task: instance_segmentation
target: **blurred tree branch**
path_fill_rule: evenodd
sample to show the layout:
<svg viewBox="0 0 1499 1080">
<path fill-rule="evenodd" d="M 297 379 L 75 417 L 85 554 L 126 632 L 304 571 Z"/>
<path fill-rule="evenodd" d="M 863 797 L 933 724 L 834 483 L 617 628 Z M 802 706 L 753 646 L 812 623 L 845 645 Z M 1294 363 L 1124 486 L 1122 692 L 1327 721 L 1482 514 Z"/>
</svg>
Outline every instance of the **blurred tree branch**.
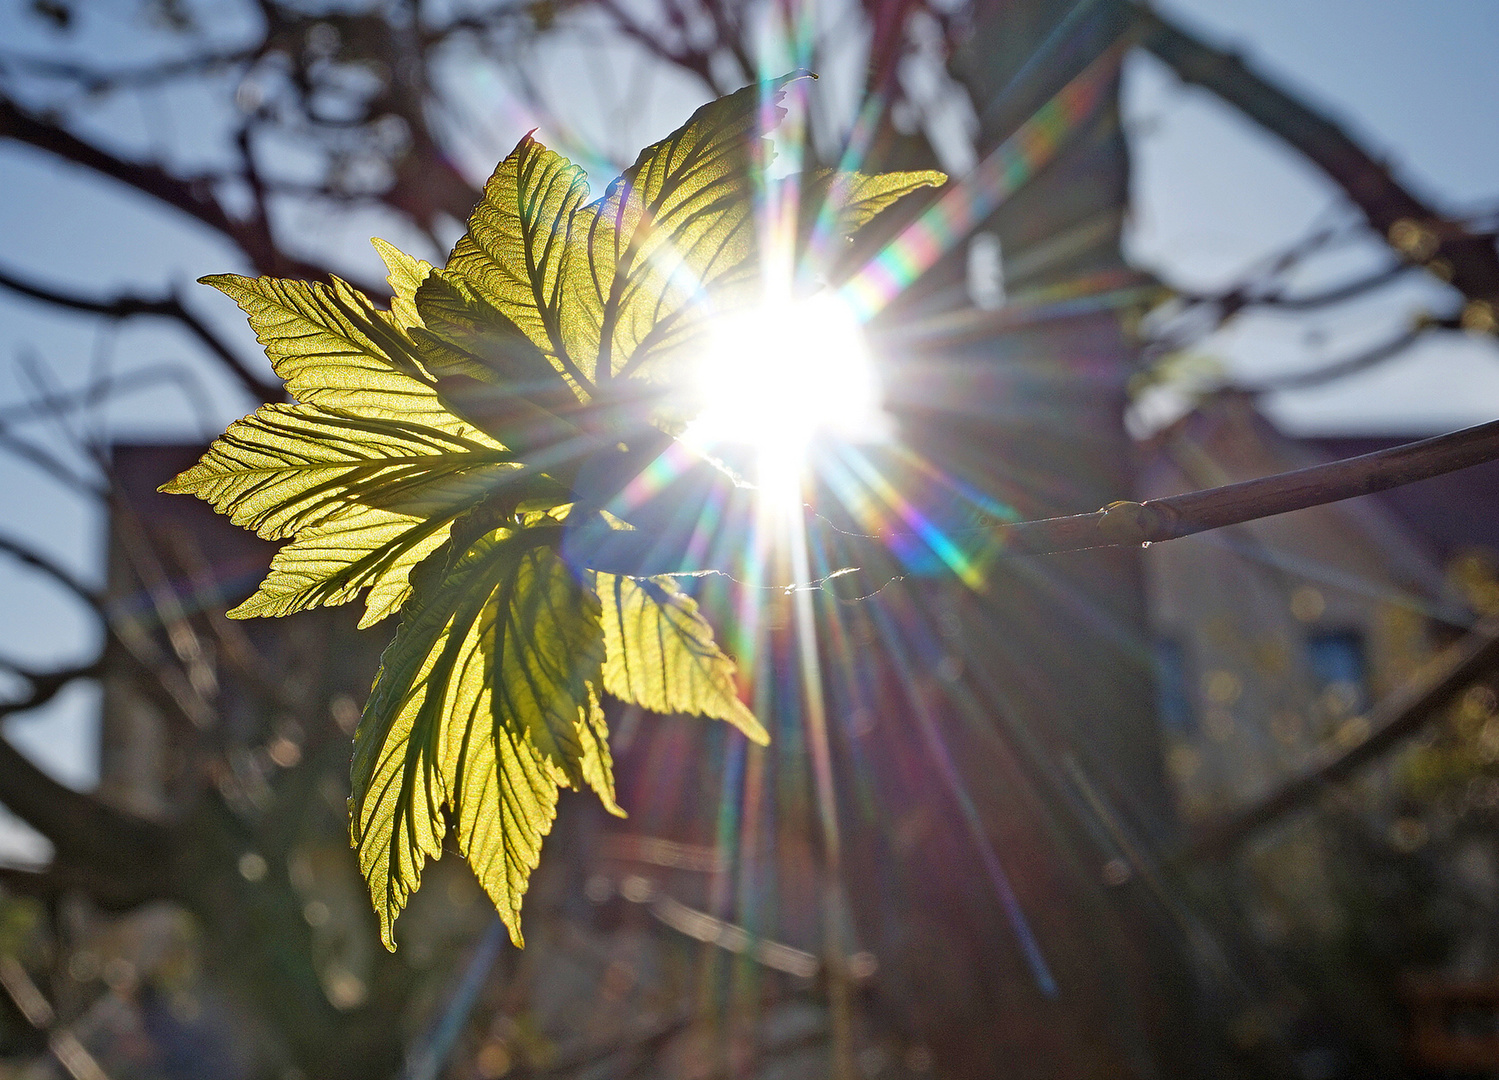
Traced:
<svg viewBox="0 0 1499 1080">
<path fill-rule="evenodd" d="M 179 322 L 210 351 L 257 401 L 280 401 L 285 394 L 279 383 L 264 378 L 253 370 L 175 296 L 157 297 L 122 295 L 106 299 L 88 297 L 51 288 L 27 281 L 0 268 L 0 287 L 51 305 L 119 320 L 140 316 L 161 317 Z"/>
<path fill-rule="evenodd" d="M 1368 735 L 1350 748 L 1330 748 L 1306 771 L 1243 808 L 1202 826 L 1181 858 L 1190 860 L 1224 858 L 1255 834 L 1291 814 L 1310 806 L 1323 792 L 1373 762 L 1434 719 L 1479 676 L 1492 669 L 1499 658 L 1499 621 L 1490 617 L 1426 664 L 1415 676 L 1378 703 L 1368 716 Z"/>
<path fill-rule="evenodd" d="M 1457 319 L 1442 320 L 1422 319 L 1407 330 L 1386 341 L 1349 356 L 1330 361 L 1308 370 L 1273 376 L 1249 382 L 1236 383 L 1233 388 L 1243 392 L 1256 394 L 1321 386 L 1345 377 L 1367 371 L 1389 360 L 1397 358 L 1433 330 L 1460 330 Z"/>
<path fill-rule="evenodd" d="M 1306 292 L 1290 292 L 1282 285 L 1258 286 L 1247 281 L 1213 293 L 1195 292 L 1178 288 L 1173 289 L 1177 298 L 1189 305 L 1213 308 L 1213 326 L 1221 326 L 1241 312 L 1256 308 L 1267 308 L 1288 312 L 1314 311 L 1364 297 L 1404 277 L 1416 268 L 1405 262 L 1395 262 L 1388 266 L 1329 286 Z"/>
<path fill-rule="evenodd" d="M 1396 180 L 1387 166 L 1376 160 L 1337 124 L 1259 75 L 1239 57 L 1209 45 L 1148 8 L 1132 5 L 1141 44 L 1175 71 L 1183 81 L 1207 88 L 1267 131 L 1279 137 L 1321 169 L 1363 213 L 1370 225 L 1410 262 L 1421 265 L 1459 290 L 1469 302 L 1499 305 L 1499 257 L 1492 235 L 1471 233 L 1461 221 L 1448 218 L 1426 205 Z"/>
<path fill-rule="evenodd" d="M 12 539 L 0 536 L 0 552 L 45 575 L 101 616 L 103 612 L 103 600 L 96 592 L 55 561 Z"/>
<path fill-rule="evenodd" d="M 0 736 L 0 802 L 52 842 L 56 850 L 56 862 L 97 887 L 106 901 L 118 904 L 138 903 L 163 894 L 174 856 L 169 829 L 117 809 L 55 781 L 5 739 Z M 0 718 L 46 704 L 67 686 L 81 679 L 95 678 L 103 672 L 105 663 L 103 655 L 88 663 L 46 672 L 35 672 L 15 663 L 0 661 L 0 666 L 31 684 L 26 696 L 0 705 Z"/>
<path fill-rule="evenodd" d="M 210 182 L 201 178 L 178 178 L 155 164 L 127 161 L 81 139 L 59 125 L 26 110 L 8 96 L 0 95 L 0 137 L 24 143 L 124 184 L 202 222 L 233 241 L 261 273 L 325 280 L 326 271 L 281 252 L 264 229 L 233 219 L 213 195 Z"/>
<path fill-rule="evenodd" d="M 251 714 L 291 719 L 302 734 L 302 757 L 286 767 L 274 788 L 256 775 L 245 737 L 218 727 L 205 731 L 204 702 L 193 677 L 193 664 L 211 663 L 188 621 L 204 614 L 187 610 L 165 565 L 169 551 L 140 550 L 154 538 L 143 528 L 132 532 L 127 561 L 143 587 L 111 602 L 58 563 L 14 540 L 0 537 L 0 552 L 43 574 L 97 612 L 105 633 L 104 651 L 92 661 L 53 671 L 33 671 L 18 662 L 0 665 L 27 685 L 24 694 L 0 706 L 0 717 L 39 707 L 76 681 L 104 678 L 122 682 L 184 732 L 183 786 L 161 820 L 145 818 L 54 781 L 11 744 L 0 738 L 0 801 L 54 844 L 54 858 L 45 870 L 0 869 L 0 884 L 13 893 L 51 900 L 80 891 L 106 910 L 125 910 L 156 899 L 174 900 L 198 915 L 219 949 L 232 942 L 232 961 L 256 999 L 286 1032 L 299 1060 L 317 1068 L 316 1076 L 352 1080 L 389 1073 L 388 1063 L 398 1060 L 402 1034 L 393 1018 L 406 1006 L 410 973 L 403 961 L 382 952 L 376 956 L 369 1005 L 352 1012 L 333 1006 L 312 969 L 317 956 L 301 913 L 305 902 L 287 876 L 286 862 L 300 836 L 315 786 L 333 762 L 347 761 L 346 738 L 320 700 L 290 685 L 284 671 L 244 642 L 225 636 L 217 653 L 232 668 L 259 668 L 244 683 L 236 703 Z M 239 862 L 246 852 L 264 852 L 272 867 L 258 885 L 247 889 Z M 150 598 L 149 610 L 137 611 L 141 598 Z"/>
<path fill-rule="evenodd" d="M 10 67 L 43 77 L 71 82 L 84 94 L 97 95 L 121 89 L 151 87 L 189 76 L 197 76 L 235 67 L 259 58 L 263 53 L 262 49 L 252 48 L 213 53 L 204 53 L 178 60 L 164 61 L 137 68 L 101 70 L 80 64 L 21 54 L 0 56 L 0 68 Z"/>
</svg>

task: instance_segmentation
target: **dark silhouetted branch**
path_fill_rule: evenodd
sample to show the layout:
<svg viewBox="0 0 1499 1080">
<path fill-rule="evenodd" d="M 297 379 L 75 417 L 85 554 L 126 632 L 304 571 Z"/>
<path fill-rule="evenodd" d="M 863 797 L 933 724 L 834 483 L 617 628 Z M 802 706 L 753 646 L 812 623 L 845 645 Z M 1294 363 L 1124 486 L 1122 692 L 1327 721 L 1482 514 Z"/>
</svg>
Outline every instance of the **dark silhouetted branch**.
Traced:
<svg viewBox="0 0 1499 1080">
<path fill-rule="evenodd" d="M 1337 124 L 1252 70 L 1240 57 L 1212 47 L 1147 8 L 1132 5 L 1142 45 L 1171 67 L 1183 81 L 1205 87 L 1270 133 L 1276 135 L 1319 167 L 1363 213 L 1371 225 L 1406 257 L 1449 281 L 1470 300 L 1493 305 L 1499 302 L 1499 257 L 1492 236 L 1473 234 L 1460 222 L 1448 219 L 1416 198 L 1392 176 L 1388 168 L 1369 154 Z"/>
<path fill-rule="evenodd" d="M 135 296 L 121 296 L 108 299 L 92 298 L 45 287 L 22 279 L 0 268 L 0 287 L 42 302 L 67 309 L 89 313 L 112 319 L 124 319 L 141 316 L 168 318 L 179 322 L 201 342 L 258 401 L 278 401 L 285 397 L 280 385 L 258 375 L 238 357 L 199 319 L 175 297 L 150 298 Z"/>
<path fill-rule="evenodd" d="M 207 224 L 236 243 L 260 273 L 326 280 L 328 271 L 282 254 L 255 222 L 241 222 L 231 218 L 213 194 L 209 183 L 174 176 L 157 165 L 122 159 L 73 135 L 62 127 L 32 113 L 6 97 L 0 96 L 0 137 L 27 144 L 121 182 Z"/>
<path fill-rule="evenodd" d="M 100 617 L 109 641 L 119 649 L 118 660 L 134 667 L 143 678 L 142 684 L 169 713 L 190 727 L 204 728 L 211 720 L 212 711 L 180 667 L 176 665 L 138 617 L 117 605 L 108 605 L 99 595 L 54 561 L 13 540 L 0 537 L 0 552 L 44 574 L 93 609 Z M 8 707 L 0 706 L 0 715 L 39 705 L 41 700 Z"/>
<path fill-rule="evenodd" d="M 1166 541 L 1201 532 L 1364 495 L 1499 459 L 1499 420 L 1482 425 L 1377 452 L 1271 476 L 1140 503 L 1120 501 L 1096 513 L 1002 525 L 988 529 L 1003 554 L 1037 554 Z"/>
<path fill-rule="evenodd" d="M 55 901 L 70 893 L 83 893 L 104 910 L 121 911 L 130 909 L 152 900 L 173 898 L 167 876 L 137 874 L 127 881 L 74 861 L 57 860 L 43 869 L 35 870 L 0 865 L 0 888 L 10 895 L 26 896 L 45 901 Z"/>
<path fill-rule="evenodd" d="M 52 560 L 16 541 L 0 536 L 0 552 L 44 574 L 97 612 L 103 614 L 103 602 L 101 597 L 70 572 Z"/>
<path fill-rule="evenodd" d="M 108 492 L 95 481 L 77 472 L 51 453 L 15 435 L 0 428 L 0 450 L 12 454 L 17 458 L 31 464 L 66 487 L 80 494 L 103 499 Z"/>
<path fill-rule="evenodd" d="M 112 883 L 111 893 L 117 902 L 129 894 L 145 898 L 161 894 L 161 885 L 168 880 L 172 849 L 170 833 L 165 827 L 111 807 L 54 780 L 5 739 L 0 736 L 0 802 L 53 843 L 58 863 L 79 867 Z M 66 685 L 102 674 L 105 660 L 101 657 L 89 663 L 51 672 L 32 672 L 17 664 L 0 663 L 31 684 L 27 696 L 0 705 L 0 718 L 49 703 Z"/>
<path fill-rule="evenodd" d="M 1312 292 L 1288 295 L 1282 288 L 1260 293 L 1249 286 L 1238 286 L 1215 294 L 1197 293 L 1176 289 L 1176 295 L 1190 304 L 1209 304 L 1217 306 L 1219 324 L 1245 309 L 1255 307 L 1270 307 L 1285 311 L 1310 311 L 1355 299 L 1393 282 L 1414 269 L 1407 263 L 1396 263 L 1359 278 Z"/>
<path fill-rule="evenodd" d="M 1371 369 L 1388 360 L 1398 357 L 1419 340 L 1426 331 L 1444 324 L 1434 323 L 1416 326 L 1390 340 L 1356 354 L 1323 364 L 1309 370 L 1264 378 L 1256 382 L 1236 383 L 1234 388 L 1243 392 L 1256 394 L 1316 387 Z"/>
<path fill-rule="evenodd" d="M 1251 304 L 1276 307 L 1285 310 L 1306 311 L 1341 303 L 1358 297 L 1391 283 L 1412 269 L 1408 264 L 1397 263 L 1351 281 L 1314 292 L 1299 294 L 1287 294 L 1281 291 L 1249 299 Z"/>
<path fill-rule="evenodd" d="M 201 385 L 180 363 L 148 364 L 117 375 L 106 376 L 74 389 L 47 394 L 44 398 L 25 399 L 0 406 L 0 431 L 23 422 L 39 420 L 46 411 L 57 417 L 65 416 L 74 411 L 93 407 L 108 399 L 131 392 L 165 384 L 177 388 L 193 406 L 205 427 L 209 424 L 209 407 Z"/>
<path fill-rule="evenodd" d="M 72 1080 L 109 1080 L 109 1076 L 100 1066 L 97 1060 L 68 1025 L 60 1024 L 57 1011 L 15 955 L 0 956 L 0 985 L 16 1007 L 32 1026 L 45 1034 L 48 1047 L 57 1062 Z"/>
<path fill-rule="evenodd" d="M 608 15 L 623 34 L 636 42 L 652 55 L 698 77 L 710 93 L 717 95 L 724 92 L 714 79 L 710 55 L 689 46 L 674 48 L 664 40 L 659 32 L 640 23 L 615 0 L 596 0 L 597 6 Z"/>
<path fill-rule="evenodd" d="M 1328 750 L 1310 769 L 1248 806 L 1202 828 L 1185 855 L 1193 859 L 1224 857 L 1259 830 L 1312 803 L 1328 786 L 1346 779 L 1439 716 L 1448 705 L 1479 676 L 1499 665 L 1499 619 L 1490 618 L 1432 660 L 1412 679 L 1380 702 L 1368 716 L 1370 735 L 1352 748 Z"/>
<path fill-rule="evenodd" d="M 143 67 L 109 71 L 74 63 L 56 61 L 49 58 L 17 54 L 0 57 L 4 64 L 39 77 L 67 82 L 90 94 L 98 94 L 120 89 L 137 89 L 162 85 L 184 77 L 199 76 L 237 66 L 257 59 L 261 54 L 259 49 L 242 49 L 218 53 L 206 53 L 177 60 L 163 61 Z"/>
<path fill-rule="evenodd" d="M 23 698 L 8 702 L 0 702 L 0 719 L 15 713 L 37 708 L 48 703 L 66 686 L 78 680 L 98 676 L 102 670 L 102 658 L 89 663 L 46 672 L 39 672 L 0 657 L 0 670 L 10 672 L 30 684 L 31 691 Z"/>
<path fill-rule="evenodd" d="M 737 64 L 737 77 L 740 82 L 752 81 L 757 77 L 758 67 L 747 48 L 740 20 L 743 16 L 742 9 L 736 14 L 724 0 L 702 0 L 703 7 L 713 24 L 718 44 L 727 50 Z M 736 90 L 738 86 L 728 86 L 726 90 Z"/>
</svg>

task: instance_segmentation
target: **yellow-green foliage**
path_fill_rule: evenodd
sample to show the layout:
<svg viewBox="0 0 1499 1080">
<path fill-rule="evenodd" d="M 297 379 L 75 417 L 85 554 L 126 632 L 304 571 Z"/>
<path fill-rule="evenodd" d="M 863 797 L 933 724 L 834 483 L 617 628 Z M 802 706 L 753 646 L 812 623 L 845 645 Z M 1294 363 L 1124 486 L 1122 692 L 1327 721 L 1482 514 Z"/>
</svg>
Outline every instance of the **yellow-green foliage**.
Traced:
<svg viewBox="0 0 1499 1080">
<path fill-rule="evenodd" d="M 452 822 L 462 851 L 519 945 L 521 900 L 554 816 L 558 787 L 590 788 L 617 814 L 601 693 L 652 709 L 722 718 L 762 744 L 768 735 L 736 695 L 735 670 L 694 603 L 667 578 L 635 579 L 564 562 L 559 549 L 568 524 L 601 514 L 572 494 L 581 460 L 634 445 L 644 431 L 676 422 L 662 397 L 711 316 L 751 300 L 758 284 L 753 166 L 768 157 L 757 127 L 764 88 L 751 87 L 701 108 L 682 129 L 651 148 L 593 204 L 581 170 L 528 136 L 499 166 L 446 266 L 438 269 L 376 240 L 395 297 L 387 312 L 351 287 L 227 275 L 203 279 L 240 303 L 295 403 L 268 405 L 230 427 L 198 463 L 162 489 L 194 494 L 267 539 L 289 538 L 258 591 L 231 615 L 279 615 L 366 597 L 362 627 L 401 612 L 355 736 L 350 828 L 387 945 L 394 948 L 393 924 Z M 847 236 L 903 194 L 944 179 L 930 172 L 874 176 L 820 173 L 806 179 L 824 231 Z"/>
</svg>

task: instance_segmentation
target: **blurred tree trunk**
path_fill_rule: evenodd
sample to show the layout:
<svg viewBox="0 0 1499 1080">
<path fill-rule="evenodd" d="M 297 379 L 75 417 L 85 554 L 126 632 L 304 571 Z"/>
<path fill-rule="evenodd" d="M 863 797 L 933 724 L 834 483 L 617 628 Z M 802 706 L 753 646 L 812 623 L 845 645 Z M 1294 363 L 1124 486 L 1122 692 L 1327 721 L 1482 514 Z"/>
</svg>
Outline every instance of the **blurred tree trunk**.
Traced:
<svg viewBox="0 0 1499 1080">
<path fill-rule="evenodd" d="M 948 791 L 918 790 L 915 777 L 905 778 L 912 822 L 924 798 L 939 819 L 908 857 L 903 890 L 891 890 L 877 851 L 850 852 L 851 896 L 888 977 L 904 987 L 941 1075 L 953 1077 L 1205 1076 L 1193 1024 L 1193 990 L 1179 928 L 1159 913 L 1111 831 L 1136 841 L 1162 841 L 1174 828 L 1157 729 L 1139 552 L 1111 549 L 1056 557 L 989 561 L 976 590 L 947 579 L 908 580 L 882 597 L 909 627 L 913 658 L 902 696 L 932 730 L 925 739 L 879 740 L 883 780 L 898 790 L 904 766 L 895 757 L 917 747 L 935 760 L 924 781 L 950 773 Z M 1107 306 L 1026 326 L 1002 326 L 992 313 L 976 310 L 967 292 L 967 245 L 959 245 L 885 313 L 885 325 L 945 324 L 957 332 L 921 345 L 931 358 L 896 379 L 909 444 L 932 465 L 1025 518 L 1092 511 L 1133 494 L 1130 441 L 1122 424 L 1135 351 L 1117 311 Z M 1127 155 L 1118 117 L 1116 75 L 1094 112 L 1062 137 L 1062 151 L 979 229 L 998 240 L 1009 293 L 1129 275 L 1118 246 L 1127 193 Z M 1114 42 L 1127 22 L 1119 8 L 1099 6 L 1079 20 L 1071 3 L 1037 0 L 1024 4 L 978 4 L 970 36 L 950 64 L 982 117 L 980 160 Z M 908 144 L 898 161 L 878 161 L 879 167 L 928 165 Z M 908 711 L 888 718 L 886 731 L 915 728 Z M 1005 887 L 1012 888 L 1020 916 L 1005 918 Z M 999 872 L 979 869 L 989 844 Z M 948 399 L 931 400 L 932 387 L 948 387 Z"/>
</svg>

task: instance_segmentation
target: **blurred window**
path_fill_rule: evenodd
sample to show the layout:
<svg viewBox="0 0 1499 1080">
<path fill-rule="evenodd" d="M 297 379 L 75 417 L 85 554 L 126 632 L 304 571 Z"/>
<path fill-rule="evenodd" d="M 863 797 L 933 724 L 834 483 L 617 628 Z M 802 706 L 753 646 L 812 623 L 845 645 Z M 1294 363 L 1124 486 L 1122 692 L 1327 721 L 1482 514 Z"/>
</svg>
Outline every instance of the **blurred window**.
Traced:
<svg viewBox="0 0 1499 1080">
<path fill-rule="evenodd" d="M 1317 697 L 1329 713 L 1338 716 L 1352 716 L 1363 712 L 1368 705 L 1366 659 L 1364 637 L 1360 631 L 1349 629 L 1311 631 L 1306 638 L 1307 659 Z"/>
<path fill-rule="evenodd" d="M 1194 734 L 1197 726 L 1191 695 L 1186 651 L 1181 641 L 1169 637 L 1156 642 L 1156 687 L 1158 708 L 1162 726 L 1170 735 L 1187 736 Z"/>
<path fill-rule="evenodd" d="M 1006 304 L 1006 292 L 1002 251 L 999 237 L 996 233 L 984 231 L 974 234 L 967 248 L 967 285 L 970 298 L 977 309 L 988 311 L 998 310 Z"/>
</svg>

